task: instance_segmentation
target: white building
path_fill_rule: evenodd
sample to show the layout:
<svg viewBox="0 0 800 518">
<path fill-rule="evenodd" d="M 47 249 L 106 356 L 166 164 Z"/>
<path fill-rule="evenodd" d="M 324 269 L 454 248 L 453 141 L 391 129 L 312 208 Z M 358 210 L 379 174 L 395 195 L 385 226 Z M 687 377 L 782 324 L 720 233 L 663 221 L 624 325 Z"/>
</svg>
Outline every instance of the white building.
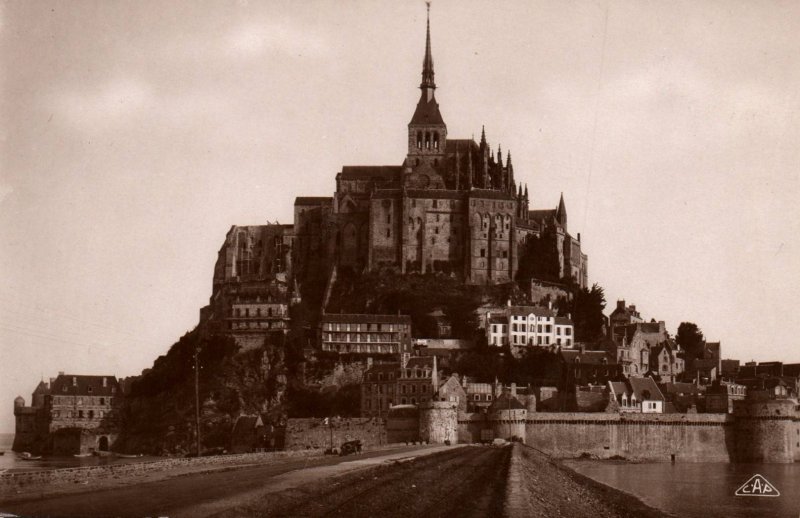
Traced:
<svg viewBox="0 0 800 518">
<path fill-rule="evenodd" d="M 664 413 L 664 409 L 665 399 L 654 380 L 648 377 L 644 378 L 632 377 L 623 382 L 608 381 L 608 386 L 611 396 L 617 401 L 620 412 L 624 413 L 628 412 L 633 413 Z"/>
<path fill-rule="evenodd" d="M 571 348 L 574 344 L 574 328 L 571 319 L 557 316 L 555 310 L 536 306 L 507 306 L 509 307 L 487 309 L 485 317 L 487 338 L 489 345 L 500 346 L 507 344 L 513 347 L 540 346 L 559 346 L 563 348 Z"/>
</svg>

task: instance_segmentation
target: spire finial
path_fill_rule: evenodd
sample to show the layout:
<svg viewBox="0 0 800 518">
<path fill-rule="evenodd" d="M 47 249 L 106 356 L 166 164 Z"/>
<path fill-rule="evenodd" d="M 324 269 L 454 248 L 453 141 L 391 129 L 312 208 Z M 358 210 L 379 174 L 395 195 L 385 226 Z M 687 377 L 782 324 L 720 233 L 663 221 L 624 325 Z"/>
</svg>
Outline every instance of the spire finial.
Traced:
<svg viewBox="0 0 800 518">
<path fill-rule="evenodd" d="M 434 81 L 434 70 L 431 49 L 430 26 L 430 1 L 426 1 L 427 14 L 426 33 L 426 45 L 425 54 L 423 62 L 422 81 L 420 88 L 428 88 L 435 89 L 436 87 Z"/>
</svg>

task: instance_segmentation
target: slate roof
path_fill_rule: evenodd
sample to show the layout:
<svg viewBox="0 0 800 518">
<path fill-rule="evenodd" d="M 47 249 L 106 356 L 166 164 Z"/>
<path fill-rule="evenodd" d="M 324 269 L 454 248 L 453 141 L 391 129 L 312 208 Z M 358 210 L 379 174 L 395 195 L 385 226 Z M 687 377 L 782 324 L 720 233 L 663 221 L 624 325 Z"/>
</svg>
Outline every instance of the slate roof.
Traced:
<svg viewBox="0 0 800 518">
<path fill-rule="evenodd" d="M 576 363 L 576 358 L 580 364 L 599 365 L 616 365 L 616 360 L 605 351 L 587 351 L 581 352 L 580 350 L 572 349 L 562 349 L 560 352 L 562 360 L 568 363 Z M 603 361 L 605 358 L 605 364 Z"/>
<path fill-rule="evenodd" d="M 666 383 L 662 384 L 664 388 L 664 392 L 671 394 L 701 394 L 705 392 L 705 390 L 691 383 L 679 382 L 673 383 Z"/>
<path fill-rule="evenodd" d="M 464 153 L 466 154 L 467 150 L 475 150 L 479 149 L 478 144 L 472 139 L 447 139 L 445 148 L 448 155 L 454 155 L 457 148 L 459 154 Z"/>
<path fill-rule="evenodd" d="M 648 377 L 643 378 L 635 377 L 628 378 L 629 385 L 639 401 L 647 400 L 656 401 L 664 401 L 665 399 L 654 380 Z M 649 395 L 644 394 L 649 391 Z"/>
<path fill-rule="evenodd" d="M 365 179 L 373 179 L 383 181 L 389 181 L 396 180 L 399 176 L 402 170 L 402 166 L 343 166 L 340 174 L 342 179 L 350 180 Z"/>
<path fill-rule="evenodd" d="M 399 372 L 400 368 L 400 363 L 395 362 L 391 363 L 385 363 L 373 364 L 370 368 L 365 371 L 365 374 L 370 373 L 378 373 L 395 372 Z"/>
<path fill-rule="evenodd" d="M 40 381 L 40 382 L 35 389 L 33 393 L 35 395 L 42 394 L 46 395 L 51 393 L 48 384 L 43 381 Z"/>
<path fill-rule="evenodd" d="M 573 322 L 569 318 L 565 317 L 557 317 L 559 316 L 555 317 L 555 324 L 558 325 L 572 325 Z"/>
<path fill-rule="evenodd" d="M 529 210 L 528 217 L 530 219 L 539 221 L 548 219 L 555 218 L 556 213 L 556 209 L 543 209 L 541 210 Z"/>
<path fill-rule="evenodd" d="M 296 197 L 294 205 L 321 205 L 332 204 L 333 198 L 331 197 Z"/>
<path fill-rule="evenodd" d="M 508 324 L 508 318 L 504 316 L 494 316 L 489 319 L 489 323 L 492 324 Z"/>
<path fill-rule="evenodd" d="M 407 315 L 392 315 L 370 314 L 324 314 L 322 317 L 322 322 L 345 323 L 388 323 L 411 324 L 411 317 Z"/>
<path fill-rule="evenodd" d="M 54 381 L 51 388 L 51 393 L 59 395 L 80 395 L 103 396 L 122 395 L 122 391 L 115 376 L 75 375 L 59 375 Z M 103 377 L 107 382 L 105 388 L 103 385 Z"/>
<path fill-rule="evenodd" d="M 526 316 L 533 314 L 537 316 L 554 317 L 556 316 L 556 312 L 547 308 L 539 306 L 511 306 L 506 309 L 507 314 L 518 316 Z"/>
<path fill-rule="evenodd" d="M 511 395 L 507 392 L 504 392 L 495 399 L 489 407 L 490 412 L 502 410 L 513 410 L 526 409 L 526 406 L 520 402 L 517 398 Z"/>
<path fill-rule="evenodd" d="M 409 124 L 430 125 L 444 125 L 444 121 L 440 112 L 438 103 L 434 97 L 429 101 L 427 101 L 424 96 L 421 96 L 411 120 Z"/>
<path fill-rule="evenodd" d="M 512 195 L 499 190 L 479 189 L 472 189 L 469 193 L 469 197 L 472 199 L 500 199 L 510 201 L 515 201 L 515 196 Z"/>
<path fill-rule="evenodd" d="M 424 357 L 414 356 L 416 357 L 411 357 L 407 363 L 405 368 L 410 369 L 408 368 L 433 369 L 433 356 L 428 357 Z"/>
</svg>

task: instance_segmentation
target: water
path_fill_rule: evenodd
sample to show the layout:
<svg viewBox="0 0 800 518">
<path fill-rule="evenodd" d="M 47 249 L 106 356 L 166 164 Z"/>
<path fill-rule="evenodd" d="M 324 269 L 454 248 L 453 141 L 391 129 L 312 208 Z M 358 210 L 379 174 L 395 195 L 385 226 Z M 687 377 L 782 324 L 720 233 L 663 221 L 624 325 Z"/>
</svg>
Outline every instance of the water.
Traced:
<svg viewBox="0 0 800 518">
<path fill-rule="evenodd" d="M 680 517 L 787 517 L 800 518 L 800 464 L 734 464 L 712 463 L 658 463 L 636 464 L 608 461 L 575 460 L 565 462 L 570 467 L 582 474 L 607 485 L 634 495 L 650 506 Z M 744 497 L 734 496 L 735 491 L 755 474 L 763 475 L 781 494 L 777 497 Z"/>
<path fill-rule="evenodd" d="M 16 453 L 11 450 L 13 443 L 14 434 L 0 434 L 0 451 L 5 451 L 4 455 L 0 456 L 0 473 L 4 472 L 8 473 L 39 470 L 115 464 L 135 462 L 140 462 L 148 460 L 154 460 L 154 457 L 141 457 L 133 459 L 125 458 L 103 457 L 94 457 L 78 458 L 70 456 L 62 457 L 44 457 L 40 460 L 32 461 L 25 461 L 19 460 Z"/>
</svg>

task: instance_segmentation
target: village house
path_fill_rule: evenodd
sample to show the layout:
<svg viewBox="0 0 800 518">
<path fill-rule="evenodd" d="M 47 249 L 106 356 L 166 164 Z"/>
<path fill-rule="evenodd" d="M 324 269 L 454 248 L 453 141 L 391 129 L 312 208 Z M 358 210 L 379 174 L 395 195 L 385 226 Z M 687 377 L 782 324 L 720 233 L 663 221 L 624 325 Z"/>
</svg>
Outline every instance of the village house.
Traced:
<svg viewBox="0 0 800 518">
<path fill-rule="evenodd" d="M 709 413 L 733 413 L 734 401 L 746 399 L 747 391 L 746 385 L 725 381 L 717 381 L 706 388 L 706 398 L 705 411 Z"/>
<path fill-rule="evenodd" d="M 514 350 L 537 346 L 557 346 L 565 348 L 574 347 L 574 327 L 570 318 L 557 316 L 553 309 L 536 306 L 510 306 L 505 307 L 491 308 L 483 308 L 485 317 L 481 321 L 485 322 L 485 328 L 488 344 L 492 346 L 510 345 L 515 353 L 520 352 Z"/>
<path fill-rule="evenodd" d="M 385 355 L 391 355 L 395 357 L 400 354 L 411 353 L 411 318 L 406 315 L 335 314 L 324 314 L 321 319 L 320 330 L 321 351 L 341 355 L 354 355 L 358 357 Z"/>
<path fill-rule="evenodd" d="M 652 348 L 649 355 L 650 363 L 650 373 L 655 376 L 662 382 L 675 382 L 684 371 L 685 362 L 683 358 L 679 357 L 677 353 L 679 349 L 678 345 L 671 339 Z"/>
<path fill-rule="evenodd" d="M 633 323 L 612 328 L 610 340 L 607 345 L 608 350 L 613 353 L 617 360 L 622 366 L 623 374 L 627 376 L 642 376 L 656 368 L 662 368 L 661 360 L 670 362 L 666 372 L 671 376 L 676 376 L 684 372 L 685 367 L 684 362 L 680 357 L 681 350 L 677 344 L 672 341 L 666 331 L 664 321 L 645 323 Z M 657 358 L 651 359 L 651 354 L 663 352 L 655 347 L 666 344 L 670 348 L 661 359 Z"/>
<path fill-rule="evenodd" d="M 608 386 L 610 393 L 610 397 L 616 401 L 620 412 L 625 413 L 664 413 L 665 403 L 665 398 L 652 378 L 631 377 L 624 381 L 609 381 Z"/>
<path fill-rule="evenodd" d="M 631 324 L 640 323 L 644 322 L 640 314 L 637 310 L 635 305 L 626 306 L 626 300 L 618 300 L 616 307 L 609 317 L 609 322 L 611 327 L 623 326 Z"/>
<path fill-rule="evenodd" d="M 42 380 L 33 392 L 31 407 L 26 407 L 23 397 L 17 397 L 14 401 L 14 411 L 16 419 L 16 429 L 13 450 L 18 451 L 41 451 L 64 454 L 83 453 L 94 451 L 109 451 L 118 433 L 118 411 L 124 394 L 115 376 L 70 375 L 60 372 L 56 378 L 51 378 L 48 384 Z"/>
<path fill-rule="evenodd" d="M 665 411 L 685 413 L 693 408 L 697 411 L 703 411 L 706 407 L 706 387 L 697 385 L 692 383 L 678 382 L 667 382 L 658 384 L 666 401 Z"/>
</svg>

